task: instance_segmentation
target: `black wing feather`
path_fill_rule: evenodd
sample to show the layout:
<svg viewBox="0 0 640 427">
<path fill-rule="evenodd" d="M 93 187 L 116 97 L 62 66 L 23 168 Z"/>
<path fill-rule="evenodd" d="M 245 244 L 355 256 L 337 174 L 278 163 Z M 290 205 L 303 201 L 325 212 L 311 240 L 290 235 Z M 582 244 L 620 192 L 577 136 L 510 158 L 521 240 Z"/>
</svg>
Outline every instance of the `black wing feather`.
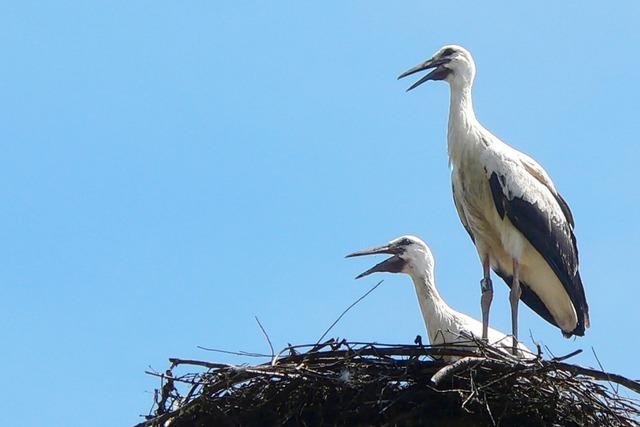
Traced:
<svg viewBox="0 0 640 427">
<path fill-rule="evenodd" d="M 575 225 L 574 223 L 574 219 L 571 211 L 568 205 L 564 199 L 560 194 L 556 192 L 554 196 L 571 227 L 573 229 Z"/>
<path fill-rule="evenodd" d="M 497 211 L 503 219 L 505 214 L 512 223 L 528 240 L 532 245 L 543 257 L 555 273 L 565 289 L 573 304 L 577 314 L 578 322 L 574 331 L 563 331 L 580 336 L 584 335 L 585 326 L 588 326 L 588 308 L 581 279 L 578 270 L 578 255 L 575 237 L 573 233 L 573 219 L 566 203 L 559 195 L 556 199 L 567 219 L 566 223 L 559 224 L 555 223 L 533 204 L 519 197 L 507 196 L 501 184 L 501 179 L 494 171 L 489 180 L 493 198 Z M 523 290 L 523 301 L 549 322 L 547 309 L 541 310 L 542 301 L 536 296 L 537 301 L 529 295 L 530 305 L 525 299 Z"/>
</svg>

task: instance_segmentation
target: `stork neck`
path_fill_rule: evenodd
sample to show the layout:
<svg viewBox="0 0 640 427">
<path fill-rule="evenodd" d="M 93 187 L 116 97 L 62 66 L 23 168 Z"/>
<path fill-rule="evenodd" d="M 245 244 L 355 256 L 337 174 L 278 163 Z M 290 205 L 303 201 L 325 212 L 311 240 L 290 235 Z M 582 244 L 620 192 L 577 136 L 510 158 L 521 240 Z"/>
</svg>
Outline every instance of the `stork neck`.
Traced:
<svg viewBox="0 0 640 427">
<path fill-rule="evenodd" d="M 447 140 L 449 163 L 454 169 L 458 165 L 464 152 L 469 148 L 469 144 L 478 139 L 476 138 L 468 138 L 468 136 L 473 134 L 481 127 L 476 118 L 473 108 L 471 89 L 471 85 L 460 86 L 455 84 L 451 84 L 450 109 Z"/>
<path fill-rule="evenodd" d="M 412 274 L 411 276 L 415 287 L 418 300 L 425 323 L 425 325 L 431 337 L 433 335 L 431 330 L 429 321 L 437 318 L 441 318 L 447 314 L 450 310 L 449 306 L 446 303 L 441 297 L 435 286 L 433 274 L 425 274 Z M 438 324 L 441 322 L 432 322 Z M 431 326 L 435 326 L 433 323 Z"/>
<path fill-rule="evenodd" d="M 469 127 L 477 122 L 473 108 L 471 86 L 469 85 L 459 86 L 452 83 L 451 88 L 450 107 L 449 126 L 458 126 Z"/>
</svg>

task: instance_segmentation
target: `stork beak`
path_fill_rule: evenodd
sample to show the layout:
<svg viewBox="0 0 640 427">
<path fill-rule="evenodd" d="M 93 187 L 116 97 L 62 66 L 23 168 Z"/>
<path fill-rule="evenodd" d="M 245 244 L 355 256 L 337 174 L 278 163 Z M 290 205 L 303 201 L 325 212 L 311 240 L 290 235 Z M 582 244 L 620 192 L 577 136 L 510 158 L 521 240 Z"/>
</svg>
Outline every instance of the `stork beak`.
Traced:
<svg viewBox="0 0 640 427">
<path fill-rule="evenodd" d="M 420 79 L 406 90 L 409 91 L 415 88 L 425 82 L 431 80 L 444 80 L 451 71 L 450 69 L 441 66 L 451 61 L 448 59 L 442 58 L 438 59 L 431 58 L 423 63 L 416 66 L 406 71 L 397 78 L 400 79 L 424 70 L 436 68 Z"/>
<path fill-rule="evenodd" d="M 381 254 L 392 254 L 393 256 L 383 261 L 366 271 L 358 275 L 355 279 L 358 279 L 369 275 L 376 272 L 386 272 L 397 273 L 401 272 L 405 262 L 399 255 L 400 251 L 399 249 L 388 245 L 375 247 L 352 253 L 346 256 L 348 258 L 368 255 Z"/>
</svg>

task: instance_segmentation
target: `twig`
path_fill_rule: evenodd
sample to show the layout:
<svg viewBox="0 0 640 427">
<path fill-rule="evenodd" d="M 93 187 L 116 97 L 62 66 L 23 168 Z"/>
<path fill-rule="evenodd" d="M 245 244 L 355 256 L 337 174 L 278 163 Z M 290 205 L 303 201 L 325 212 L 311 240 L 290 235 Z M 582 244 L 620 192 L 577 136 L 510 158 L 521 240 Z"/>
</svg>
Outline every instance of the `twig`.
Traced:
<svg viewBox="0 0 640 427">
<path fill-rule="evenodd" d="M 207 383 L 205 382 L 199 382 L 194 380 L 190 380 L 181 378 L 175 378 L 174 381 L 177 382 L 193 385 L 204 385 Z M 162 379 L 163 374 L 151 372 L 152 371 L 144 371 L 146 375 L 147 374 Z"/>
<path fill-rule="evenodd" d="M 602 372 L 605 372 L 604 368 L 597 355 L 593 346 L 591 346 L 591 349 L 594 356 Z M 613 386 L 609 380 L 608 381 L 609 385 L 613 390 Z M 616 394 L 618 391 L 617 386 L 616 388 Z"/>
<path fill-rule="evenodd" d="M 537 351 L 537 358 L 540 359 L 542 358 L 542 349 L 540 343 L 535 340 L 531 329 L 529 329 L 529 333 L 531 341 L 535 344 Z"/>
<path fill-rule="evenodd" d="M 553 358 L 555 358 L 555 355 L 553 354 L 548 346 L 544 345 L 544 346 L 547 351 L 551 356 Z"/>
<path fill-rule="evenodd" d="M 591 377 L 597 380 L 614 382 L 638 393 L 640 393 L 640 382 L 632 380 L 621 375 L 599 371 L 581 366 L 568 364 L 563 362 L 546 362 L 549 363 L 555 364 L 555 366 L 574 374 L 580 374 Z"/>
<path fill-rule="evenodd" d="M 482 357 L 471 356 L 462 358 L 451 364 L 445 366 L 435 373 L 431 378 L 431 382 L 436 386 L 440 385 L 443 381 L 457 373 L 465 370 L 474 365 L 479 365 L 497 367 L 513 366 L 510 362 L 493 359 L 490 359 Z"/>
<path fill-rule="evenodd" d="M 473 349 L 461 347 L 456 348 L 452 346 L 437 345 L 433 346 L 420 348 L 419 346 L 409 346 L 382 348 L 375 347 L 356 350 L 343 350 L 316 352 L 310 352 L 297 355 L 284 357 L 278 360 L 278 364 L 295 363 L 302 361 L 328 359 L 355 356 L 353 355 L 364 356 L 387 357 L 392 356 L 409 356 L 421 355 L 433 357 L 440 357 L 447 356 L 458 357 L 477 356 Z M 399 364 L 402 361 L 394 361 Z"/>
<path fill-rule="evenodd" d="M 236 366 L 227 364 L 207 362 L 198 360 L 188 359 L 173 358 L 169 358 L 170 363 L 174 366 L 183 365 L 181 364 L 186 364 L 205 367 L 213 369 L 224 368 L 237 368 Z"/>
<path fill-rule="evenodd" d="M 380 280 L 379 282 L 353 303 L 343 311 L 340 315 L 329 327 L 316 342 L 316 345 L 320 343 L 322 340 L 330 331 L 341 319 L 348 311 L 375 290 L 379 285 L 383 283 L 383 280 Z"/>
<path fill-rule="evenodd" d="M 556 357 L 552 358 L 551 360 L 555 362 L 558 362 L 566 360 L 579 354 L 582 353 L 583 350 L 582 349 L 578 349 L 564 356 Z"/>
<path fill-rule="evenodd" d="M 256 353 L 241 351 L 232 351 L 210 348 L 202 346 L 195 346 L 200 349 L 207 351 L 233 355 L 250 357 L 263 358 L 269 358 L 272 356 L 266 354 Z"/>
<path fill-rule="evenodd" d="M 267 341 L 271 351 L 272 365 L 275 361 L 275 352 L 271 341 L 269 336 L 257 316 L 254 316 L 261 330 L 266 338 Z"/>
</svg>

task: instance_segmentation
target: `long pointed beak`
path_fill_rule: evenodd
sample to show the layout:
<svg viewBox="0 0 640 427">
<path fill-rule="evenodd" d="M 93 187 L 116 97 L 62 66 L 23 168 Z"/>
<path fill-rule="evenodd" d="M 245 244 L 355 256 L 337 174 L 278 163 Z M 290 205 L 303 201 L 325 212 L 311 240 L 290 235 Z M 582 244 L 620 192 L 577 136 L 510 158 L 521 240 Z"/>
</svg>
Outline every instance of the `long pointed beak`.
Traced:
<svg viewBox="0 0 640 427">
<path fill-rule="evenodd" d="M 395 254 L 398 252 L 392 248 L 388 245 L 384 245 L 382 246 L 372 247 L 346 255 L 345 258 L 355 257 L 362 256 L 378 254 Z"/>
<path fill-rule="evenodd" d="M 406 90 L 409 91 L 415 88 L 425 82 L 431 80 L 442 80 L 448 73 L 447 69 L 439 66 L 449 62 L 449 59 L 436 59 L 432 58 L 406 71 L 399 76 L 398 75 L 398 80 L 408 76 L 428 69 L 436 68 L 424 76 Z"/>
<path fill-rule="evenodd" d="M 359 279 L 376 272 L 387 272 L 396 273 L 402 271 L 405 262 L 398 255 L 398 250 L 388 245 L 370 248 L 352 253 L 346 256 L 346 258 L 378 254 L 392 254 L 393 256 L 383 261 L 366 271 L 358 275 L 355 279 Z"/>
</svg>

